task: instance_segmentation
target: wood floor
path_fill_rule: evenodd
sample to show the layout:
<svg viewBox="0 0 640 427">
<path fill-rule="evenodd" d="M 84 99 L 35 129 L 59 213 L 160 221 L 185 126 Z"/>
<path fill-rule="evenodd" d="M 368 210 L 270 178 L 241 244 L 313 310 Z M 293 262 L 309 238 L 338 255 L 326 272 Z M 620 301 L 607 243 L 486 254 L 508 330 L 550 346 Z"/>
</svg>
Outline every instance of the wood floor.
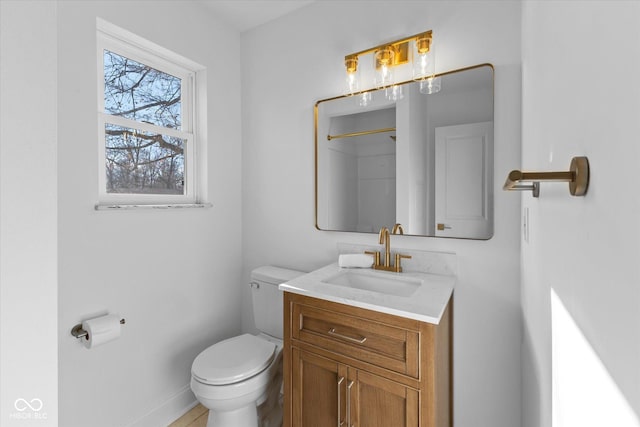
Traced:
<svg viewBox="0 0 640 427">
<path fill-rule="evenodd" d="M 208 410 L 200 404 L 198 404 L 192 409 L 180 418 L 168 426 L 171 427 L 206 427 L 207 420 L 208 414 Z"/>
</svg>

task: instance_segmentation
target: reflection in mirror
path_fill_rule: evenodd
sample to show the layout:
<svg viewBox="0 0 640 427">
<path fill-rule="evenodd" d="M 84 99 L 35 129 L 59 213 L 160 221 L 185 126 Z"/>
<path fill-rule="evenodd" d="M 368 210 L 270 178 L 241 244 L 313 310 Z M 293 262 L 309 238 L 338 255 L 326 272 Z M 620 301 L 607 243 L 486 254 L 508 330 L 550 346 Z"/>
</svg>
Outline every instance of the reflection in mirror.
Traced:
<svg viewBox="0 0 640 427">
<path fill-rule="evenodd" d="M 321 230 L 377 233 L 381 227 L 391 227 L 396 223 L 401 223 L 406 234 L 426 236 L 489 239 L 493 234 L 493 66 L 486 64 L 441 74 L 441 91 L 431 94 L 421 94 L 418 82 L 406 82 L 392 89 L 371 91 L 371 99 L 363 107 L 358 96 L 332 98 L 316 103 L 316 227 Z"/>
</svg>

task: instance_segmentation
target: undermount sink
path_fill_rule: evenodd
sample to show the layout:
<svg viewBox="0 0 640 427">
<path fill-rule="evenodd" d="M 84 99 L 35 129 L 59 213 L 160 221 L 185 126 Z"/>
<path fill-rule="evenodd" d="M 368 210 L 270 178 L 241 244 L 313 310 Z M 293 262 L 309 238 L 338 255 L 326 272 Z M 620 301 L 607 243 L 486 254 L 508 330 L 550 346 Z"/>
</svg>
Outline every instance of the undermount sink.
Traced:
<svg viewBox="0 0 640 427">
<path fill-rule="evenodd" d="M 422 280 L 410 277 L 404 277 L 387 273 L 380 273 L 369 270 L 346 270 L 324 280 L 322 282 L 334 285 L 347 287 L 401 297 L 408 297 L 412 295 L 419 289 L 422 284 Z"/>
<path fill-rule="evenodd" d="M 411 270 L 400 273 L 382 271 L 369 268 L 340 268 L 337 261 L 323 267 L 279 285 L 280 290 L 347 305 L 436 324 L 440 322 L 446 306 L 452 295 L 456 279 L 454 274 L 444 274 L 441 270 L 435 273 Z M 437 258 L 433 259 L 422 256 L 422 265 L 426 265 L 430 268 L 443 260 Z"/>
</svg>

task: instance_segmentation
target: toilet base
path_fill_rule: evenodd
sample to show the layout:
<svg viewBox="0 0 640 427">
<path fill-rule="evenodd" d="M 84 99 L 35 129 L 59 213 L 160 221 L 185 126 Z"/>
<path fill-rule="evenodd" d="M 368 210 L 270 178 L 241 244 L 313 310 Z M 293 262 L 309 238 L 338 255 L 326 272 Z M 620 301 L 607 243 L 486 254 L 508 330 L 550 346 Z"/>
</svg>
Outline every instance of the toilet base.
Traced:
<svg viewBox="0 0 640 427">
<path fill-rule="evenodd" d="M 192 374 L 191 383 L 191 389 L 198 401 L 205 407 L 209 409 L 207 427 L 282 427 L 282 411 L 283 396 L 282 391 L 283 383 L 282 342 L 278 340 L 276 344 L 276 356 L 268 367 L 259 374 L 240 382 L 223 385 L 213 385 L 200 382 Z M 267 338 L 268 342 L 273 340 Z"/>
<path fill-rule="evenodd" d="M 258 406 L 254 404 L 230 411 L 217 411 L 209 409 L 208 421 L 206 427 L 281 427 L 283 422 L 283 396 L 281 392 L 282 381 L 280 372 L 275 381 L 271 383 L 266 393 L 256 402 Z"/>
<path fill-rule="evenodd" d="M 258 423 L 257 410 L 254 404 L 234 411 L 216 411 L 210 410 L 206 427 L 258 427 Z"/>
</svg>

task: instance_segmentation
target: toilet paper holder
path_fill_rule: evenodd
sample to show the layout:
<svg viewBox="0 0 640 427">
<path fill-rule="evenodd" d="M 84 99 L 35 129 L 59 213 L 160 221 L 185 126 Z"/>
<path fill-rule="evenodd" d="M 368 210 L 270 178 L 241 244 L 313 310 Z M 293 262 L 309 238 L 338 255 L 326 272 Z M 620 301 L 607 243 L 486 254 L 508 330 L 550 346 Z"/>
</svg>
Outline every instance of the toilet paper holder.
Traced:
<svg viewBox="0 0 640 427">
<path fill-rule="evenodd" d="M 87 338 L 88 336 L 88 332 L 82 328 L 82 323 L 81 323 L 74 326 L 71 331 L 71 335 L 72 335 L 76 338 Z M 123 317 L 120 321 L 120 325 L 124 325 L 126 322 L 124 318 Z"/>
</svg>

